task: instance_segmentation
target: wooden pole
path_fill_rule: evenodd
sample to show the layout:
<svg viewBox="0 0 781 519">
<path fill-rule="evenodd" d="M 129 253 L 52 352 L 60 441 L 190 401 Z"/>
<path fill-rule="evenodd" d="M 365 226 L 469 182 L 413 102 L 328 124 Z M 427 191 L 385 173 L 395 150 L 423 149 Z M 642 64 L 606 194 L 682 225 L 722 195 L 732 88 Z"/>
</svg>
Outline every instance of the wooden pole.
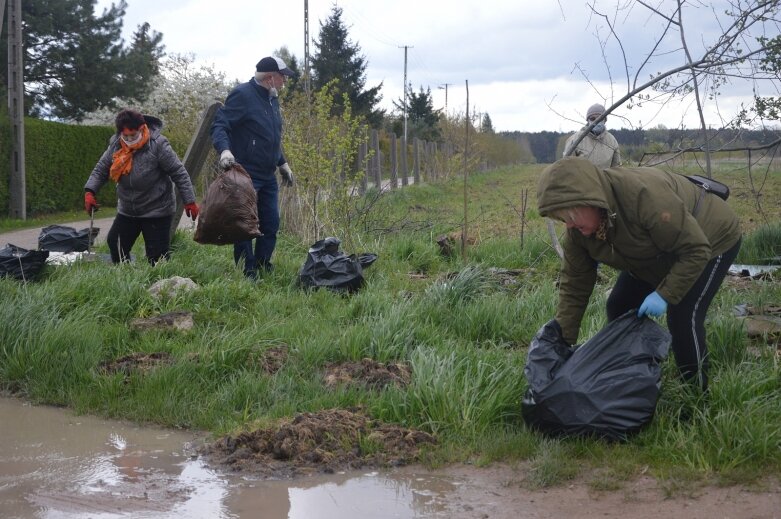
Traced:
<svg viewBox="0 0 781 519">
<path fill-rule="evenodd" d="M 402 136 L 401 140 L 400 153 L 400 170 L 401 180 L 402 186 L 408 186 L 408 173 L 407 152 L 408 150 L 406 137 Z"/>
<path fill-rule="evenodd" d="M 378 190 L 382 191 L 382 180 L 381 159 L 379 141 L 379 131 L 375 129 L 371 131 L 371 144 L 373 153 L 372 160 L 373 177 Z"/>
<path fill-rule="evenodd" d="M 395 133 L 391 133 L 390 138 L 390 165 L 391 169 L 390 173 L 391 189 L 398 189 L 398 181 L 397 158 L 397 139 Z"/>
<path fill-rule="evenodd" d="M 214 102 L 206 108 L 182 161 L 185 168 L 190 176 L 193 186 L 196 185 L 197 178 L 202 169 L 212 145 L 210 134 L 210 129 L 217 111 L 223 104 L 219 102 Z M 176 207 L 170 230 L 170 235 L 173 236 L 178 226 L 182 216 L 184 205 L 178 190 L 175 190 L 176 194 Z"/>
<path fill-rule="evenodd" d="M 461 239 L 462 261 L 466 264 L 467 258 L 467 250 L 466 246 L 468 234 L 468 220 L 467 203 L 468 169 L 469 131 L 470 120 L 469 115 L 469 93 L 468 80 L 465 80 L 466 88 L 466 106 L 465 129 L 464 163 L 464 168 L 463 175 L 464 179 L 463 190 L 463 203 L 464 219 L 463 230 Z"/>
<path fill-rule="evenodd" d="M 26 185 L 24 127 L 24 83 L 22 22 L 22 13 L 21 0 L 8 0 L 8 108 L 11 125 L 11 151 L 9 187 L 9 217 L 16 219 L 26 220 Z"/>
<path fill-rule="evenodd" d="M 413 141 L 413 152 L 414 182 L 417 186 L 421 181 L 420 166 L 420 139 L 416 136 Z"/>
<path fill-rule="evenodd" d="M 367 148 L 367 144 L 364 139 L 359 145 L 358 154 L 358 161 L 360 180 L 359 188 L 359 192 L 361 195 L 365 194 L 368 187 L 368 174 L 367 176 L 368 165 L 366 164 Z"/>
</svg>

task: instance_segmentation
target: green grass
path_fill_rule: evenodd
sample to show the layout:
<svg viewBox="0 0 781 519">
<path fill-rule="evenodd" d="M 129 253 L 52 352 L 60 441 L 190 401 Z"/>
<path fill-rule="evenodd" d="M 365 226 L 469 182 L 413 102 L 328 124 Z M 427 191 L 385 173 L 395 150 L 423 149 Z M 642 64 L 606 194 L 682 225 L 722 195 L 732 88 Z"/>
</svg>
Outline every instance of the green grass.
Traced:
<svg viewBox="0 0 781 519">
<path fill-rule="evenodd" d="M 441 447 L 427 455 L 431 464 L 470 460 L 481 465 L 503 459 L 528 463 L 524 484 L 534 488 L 560 484 L 593 469 L 592 488 L 614 489 L 633 475 L 648 472 L 664 479 L 672 493 L 682 478 L 742 481 L 781 472 L 781 376 L 775 346 L 750 340 L 732 309 L 734 305 L 780 303 L 781 283 L 757 280 L 751 288 L 722 287 L 710 311 L 707 325 L 711 362 L 711 395 L 707 403 L 697 399 L 678 383 L 672 358 L 665 364 L 662 395 L 653 424 L 623 445 L 598 441 L 547 439 L 525 428 L 519 406 L 527 384 L 523 376 L 527 345 L 539 327 L 555 315 L 558 260 L 549 245 L 543 221 L 531 210 L 521 249 L 517 196 L 521 189 L 534 189 L 541 166 L 526 166 L 473 176 L 470 181 L 470 235 L 477 238 L 464 265 L 460 257 L 442 258 L 435 240 L 440 234 L 458 230 L 462 207 L 461 180 L 438 186 L 413 186 L 384 197 L 377 209 L 376 232 L 360 235 L 361 249 L 345 253 L 376 252 L 380 259 L 365 271 L 366 287 L 352 296 L 298 289 L 295 280 L 310 245 L 282 232 L 275 255 L 276 272 L 255 283 L 246 280 L 233 264 L 231 247 L 198 246 L 187 232 L 177 231 L 171 260 L 152 267 L 144 262 L 142 243 L 133 252 L 138 262 L 116 266 L 95 262 L 47 268 L 39 281 L 26 284 L 0 278 L 0 389 L 40 402 L 69 406 L 81 412 L 220 433 L 306 411 L 361 405 L 377 418 L 437 433 Z M 325 364 L 365 358 L 386 362 L 407 362 L 413 374 L 410 386 L 379 391 L 346 386 L 327 389 L 323 379 Z M 183 332 L 137 332 L 128 327 L 129 320 L 175 310 L 192 311 L 196 328 Z M 145 372 L 107 374 L 99 369 L 100 363 L 138 352 L 166 352 L 172 361 Z M 605 324 L 604 301 L 616 273 L 605 267 L 583 322 L 581 338 L 592 336 Z M 749 230 L 745 244 L 781 243 L 781 232 L 754 231 L 751 199 L 741 196 L 736 176 L 731 202 Z M 153 282 L 176 275 L 192 278 L 200 287 L 191 293 L 156 301 L 146 290 Z M 265 349 L 287 345 L 289 359 L 275 375 L 264 372 L 257 361 Z M 511 284 L 491 272 L 491 267 L 523 271 Z M 765 199 L 765 208 L 778 222 L 780 209 Z M 377 447 L 366 440 L 363 446 L 368 452 Z M 778 182 L 767 185 L 768 192 L 778 189 Z"/>
<path fill-rule="evenodd" d="M 770 224 L 761 226 L 748 236 L 744 238 L 740 251 L 736 259 L 736 263 L 757 265 L 774 264 L 781 263 L 781 223 L 776 222 Z"/>
</svg>

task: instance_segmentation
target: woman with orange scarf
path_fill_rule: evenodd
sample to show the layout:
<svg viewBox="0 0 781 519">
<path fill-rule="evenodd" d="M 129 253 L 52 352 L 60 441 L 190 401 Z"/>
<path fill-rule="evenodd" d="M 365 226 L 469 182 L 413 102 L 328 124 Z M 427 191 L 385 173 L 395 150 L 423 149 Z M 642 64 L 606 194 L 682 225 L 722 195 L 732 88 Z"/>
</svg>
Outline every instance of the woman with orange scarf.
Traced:
<svg viewBox="0 0 781 519">
<path fill-rule="evenodd" d="M 115 121 L 117 132 L 111 139 L 108 147 L 97 163 L 85 185 L 85 209 L 89 215 L 99 208 L 95 194 L 109 179 L 116 183 L 118 203 L 116 217 L 107 235 L 107 240 L 113 262 L 129 261 L 130 252 L 139 235 L 143 235 L 147 260 L 152 264 L 169 255 L 170 243 L 170 229 L 176 205 L 173 188 L 175 184 L 185 204 L 185 213 L 195 221 L 199 211 L 190 177 L 166 137 L 161 134 L 162 122 L 158 119 L 126 108 L 117 114 Z"/>
</svg>

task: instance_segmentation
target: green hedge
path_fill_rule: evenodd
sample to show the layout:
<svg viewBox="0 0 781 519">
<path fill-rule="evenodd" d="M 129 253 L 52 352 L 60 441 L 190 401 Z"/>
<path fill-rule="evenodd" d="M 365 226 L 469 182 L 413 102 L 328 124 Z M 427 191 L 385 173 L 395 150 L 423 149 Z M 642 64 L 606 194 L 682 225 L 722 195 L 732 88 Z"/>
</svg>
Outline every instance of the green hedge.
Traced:
<svg viewBox="0 0 781 519">
<path fill-rule="evenodd" d="M 83 187 L 90 173 L 107 146 L 115 128 L 107 126 L 80 126 L 29 118 L 25 118 L 26 190 L 27 215 L 78 209 L 83 205 Z M 0 214 L 7 215 L 9 210 L 9 188 L 11 135 L 8 115 L 4 112 L 0 118 Z M 101 205 L 116 206 L 116 192 L 107 185 L 100 191 L 99 198 Z"/>
</svg>

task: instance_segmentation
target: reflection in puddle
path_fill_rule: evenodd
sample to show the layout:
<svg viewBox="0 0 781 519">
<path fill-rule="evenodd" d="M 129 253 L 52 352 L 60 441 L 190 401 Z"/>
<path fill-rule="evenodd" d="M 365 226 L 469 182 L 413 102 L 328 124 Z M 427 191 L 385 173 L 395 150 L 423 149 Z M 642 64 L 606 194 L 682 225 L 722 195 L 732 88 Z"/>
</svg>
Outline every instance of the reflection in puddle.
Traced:
<svg viewBox="0 0 781 519">
<path fill-rule="evenodd" d="M 436 478 L 406 477 L 399 475 L 383 475 L 373 473 L 358 477 L 352 477 L 340 483 L 329 482 L 306 488 L 289 488 L 290 507 L 289 519 L 320 518 L 325 519 L 346 517 L 399 518 L 435 516 L 437 512 L 444 512 L 444 497 L 448 491 L 453 489 L 455 485 Z"/>
<path fill-rule="evenodd" d="M 318 519 L 447 517 L 447 498 L 460 484 L 452 478 L 419 475 L 408 469 L 380 472 L 319 475 L 291 481 L 254 480 L 212 470 L 200 459 L 191 455 L 193 442 L 198 440 L 195 433 L 146 428 L 127 423 L 106 421 L 87 416 L 76 416 L 66 410 L 31 406 L 15 399 L 0 398 L 0 509 L 4 518 L 41 518 L 45 519 L 182 518 L 226 519 L 249 517 L 304 519 Z"/>
</svg>

